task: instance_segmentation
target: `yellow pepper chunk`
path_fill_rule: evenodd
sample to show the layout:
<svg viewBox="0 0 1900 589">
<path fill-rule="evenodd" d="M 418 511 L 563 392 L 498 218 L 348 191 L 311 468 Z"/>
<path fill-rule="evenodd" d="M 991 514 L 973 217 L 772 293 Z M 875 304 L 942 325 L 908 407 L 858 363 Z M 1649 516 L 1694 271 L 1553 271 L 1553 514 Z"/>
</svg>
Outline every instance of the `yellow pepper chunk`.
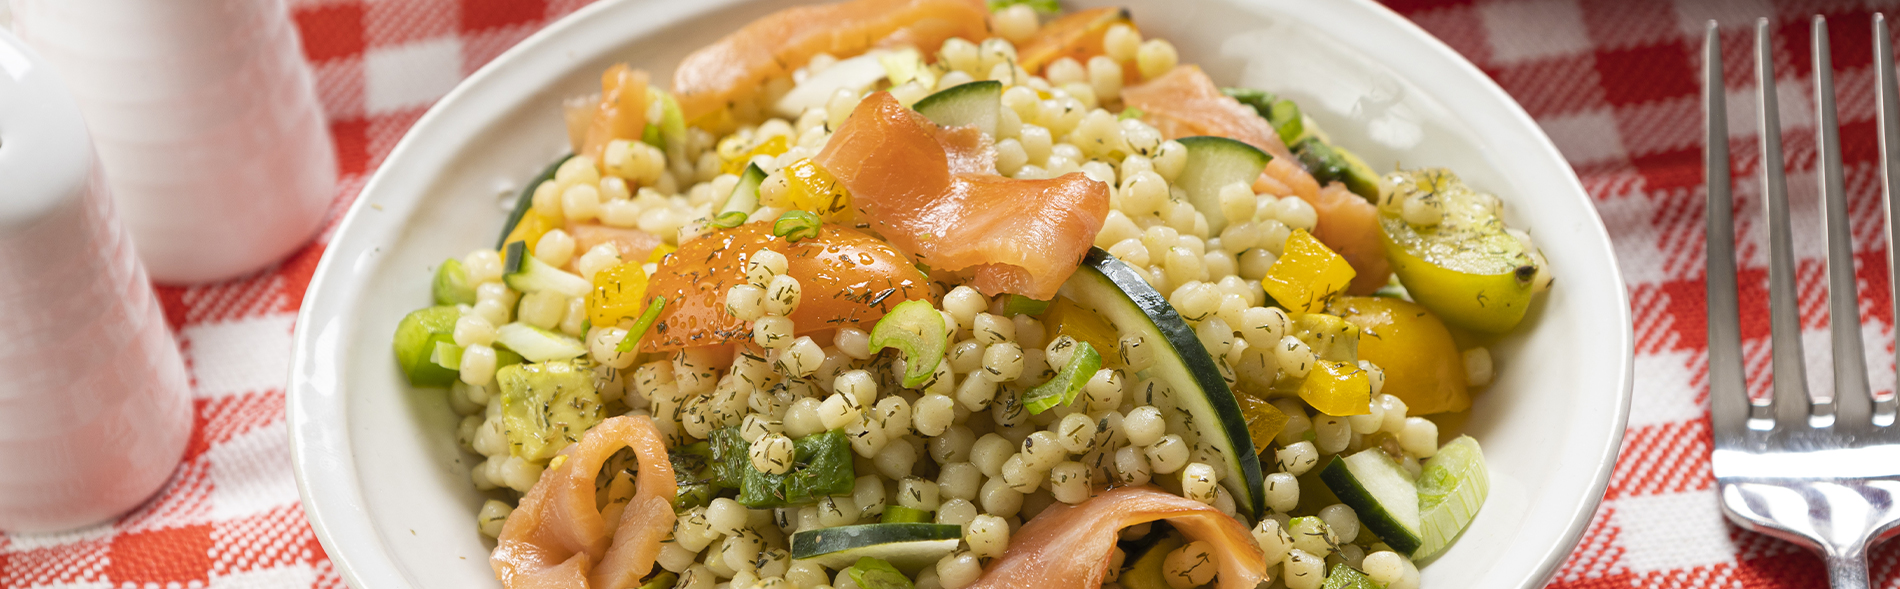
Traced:
<svg viewBox="0 0 1900 589">
<path fill-rule="evenodd" d="M 1267 401 L 1249 394 L 1235 394 L 1250 437 L 1256 450 L 1264 450 L 1273 442 L 1289 421 L 1289 417 L 1278 408 Z"/>
<path fill-rule="evenodd" d="M 1319 360 L 1300 387 L 1299 396 L 1317 410 L 1327 415 L 1339 417 L 1370 413 L 1370 398 L 1371 390 L 1369 376 L 1354 363 L 1324 360 Z"/>
<path fill-rule="evenodd" d="M 502 242 L 504 246 L 508 243 L 519 241 L 525 242 L 527 253 L 532 254 L 542 236 L 549 231 L 561 225 L 557 222 L 551 220 L 530 208 Z"/>
<path fill-rule="evenodd" d="M 832 174 L 806 157 L 792 163 L 782 171 L 788 182 L 786 198 L 792 208 L 812 212 L 820 216 L 823 221 L 831 223 L 845 223 L 850 221 L 853 213 L 849 191 Z"/>
<path fill-rule="evenodd" d="M 655 246 L 645 261 L 648 263 L 661 263 L 666 256 L 678 250 L 678 247 L 666 243 L 662 243 Z"/>
<path fill-rule="evenodd" d="M 781 135 L 776 135 L 759 143 L 743 153 L 739 153 L 725 159 L 722 165 L 723 173 L 738 174 L 743 173 L 753 157 L 760 155 L 777 156 L 786 152 L 789 148 L 788 138 Z M 718 152 L 723 155 L 728 153 L 729 147 L 722 145 Z"/>
<path fill-rule="evenodd" d="M 624 318 L 637 317 L 644 311 L 647 303 L 644 299 L 648 286 L 648 278 L 640 262 L 624 262 L 599 271 L 594 278 L 594 291 L 588 295 L 587 306 L 590 322 L 596 326 L 614 326 Z"/>
<path fill-rule="evenodd" d="M 1065 334 L 1078 341 L 1087 343 L 1101 354 L 1104 367 L 1120 367 L 1122 363 L 1118 348 L 1120 339 L 1118 330 L 1096 313 L 1080 306 L 1065 297 L 1057 297 L 1040 318 L 1047 329 L 1052 329 L 1047 337 L 1052 340 Z"/>
<path fill-rule="evenodd" d="M 1295 230 L 1286 240 L 1282 256 L 1272 265 L 1262 281 L 1262 287 L 1269 296 L 1294 313 L 1309 313 L 1323 310 L 1331 298 L 1345 289 L 1357 274 L 1345 259 L 1331 250 L 1304 230 Z"/>
</svg>

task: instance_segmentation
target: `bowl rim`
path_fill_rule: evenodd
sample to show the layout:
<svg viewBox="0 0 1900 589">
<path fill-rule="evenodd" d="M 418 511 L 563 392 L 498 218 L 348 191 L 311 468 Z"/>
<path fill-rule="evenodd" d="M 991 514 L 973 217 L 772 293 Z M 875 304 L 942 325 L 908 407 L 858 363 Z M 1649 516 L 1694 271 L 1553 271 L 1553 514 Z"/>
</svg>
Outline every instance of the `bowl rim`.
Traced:
<svg viewBox="0 0 1900 589">
<path fill-rule="evenodd" d="M 364 506 L 343 403 L 336 376 L 318 371 L 343 368 L 343 363 L 334 356 L 317 357 L 327 342 L 341 336 L 338 323 L 351 304 L 327 300 L 322 294 L 335 288 L 339 297 L 353 292 L 334 283 L 349 278 L 375 246 L 339 247 L 364 224 L 372 198 L 414 150 L 439 127 L 452 122 L 461 104 L 496 80 L 524 67 L 525 56 L 548 50 L 544 46 L 583 27 L 602 13 L 628 9 L 693 15 L 746 0 L 711 0 L 704 3 L 674 3 L 661 0 L 598 0 L 544 26 L 480 67 L 427 109 L 383 159 L 329 236 L 329 245 L 312 275 L 295 323 L 293 353 L 286 393 L 286 421 L 293 474 L 305 516 L 320 544 L 345 582 L 360 589 L 403 582 L 404 576 L 377 532 Z M 1611 419 L 1594 425 L 1605 443 L 1597 453 L 1589 485 L 1570 506 L 1565 527 L 1517 585 L 1541 588 L 1565 561 L 1590 524 L 1608 486 L 1625 433 L 1634 380 L 1634 340 L 1629 292 L 1607 231 L 1590 196 L 1555 145 L 1518 102 L 1466 58 L 1410 20 L 1373 0 L 1347 0 L 1300 7 L 1319 12 L 1378 16 L 1375 25 L 1397 27 L 1397 33 L 1377 42 L 1394 44 L 1414 53 L 1399 61 L 1419 60 L 1451 65 L 1469 79 L 1479 81 L 1475 89 L 1503 107 L 1497 114 L 1532 131 L 1532 145 L 1521 146 L 1539 151 L 1541 157 L 1563 163 L 1562 185 L 1583 201 L 1596 248 L 1605 253 L 1613 284 L 1601 290 L 1614 292 L 1617 324 L 1619 391 L 1611 401 Z M 1236 5 L 1264 5 L 1291 0 L 1229 0 Z M 1383 65 L 1395 66 L 1395 60 L 1380 59 Z"/>
</svg>

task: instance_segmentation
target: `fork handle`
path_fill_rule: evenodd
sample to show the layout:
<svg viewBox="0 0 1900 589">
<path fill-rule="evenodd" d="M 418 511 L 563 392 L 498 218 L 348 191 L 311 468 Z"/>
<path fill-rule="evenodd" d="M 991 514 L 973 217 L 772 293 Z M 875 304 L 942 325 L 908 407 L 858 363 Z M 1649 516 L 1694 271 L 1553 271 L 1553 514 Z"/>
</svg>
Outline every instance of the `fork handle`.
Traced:
<svg viewBox="0 0 1900 589">
<path fill-rule="evenodd" d="M 1848 547 L 1844 554 L 1824 554 L 1832 589 L 1867 589 L 1869 585 L 1869 573 L 1865 550 L 1865 545 Z"/>
</svg>

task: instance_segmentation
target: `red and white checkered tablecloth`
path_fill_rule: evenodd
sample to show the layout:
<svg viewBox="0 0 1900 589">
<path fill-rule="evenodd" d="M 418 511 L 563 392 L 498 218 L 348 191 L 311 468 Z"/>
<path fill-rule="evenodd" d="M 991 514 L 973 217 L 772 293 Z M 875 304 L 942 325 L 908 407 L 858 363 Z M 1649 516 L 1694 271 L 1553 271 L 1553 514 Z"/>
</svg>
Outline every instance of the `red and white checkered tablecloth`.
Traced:
<svg viewBox="0 0 1900 589">
<path fill-rule="evenodd" d="M 1697 82 L 1702 24 L 1712 18 L 1723 24 L 1739 212 L 1759 212 L 1750 27 L 1757 16 L 1774 18 L 1784 138 L 1799 234 L 1816 235 L 1808 15 L 1830 17 L 1844 156 L 1873 386 L 1886 395 L 1894 390 L 1893 325 L 1879 221 L 1870 12 L 1900 13 L 1900 1 L 1859 0 L 1387 0 L 1387 4 L 1444 40 L 1490 74 L 1535 117 L 1574 166 L 1611 232 L 1634 305 L 1637 377 L 1627 437 L 1605 499 L 1578 547 L 1553 578 L 1551 587 L 1823 587 L 1827 581 L 1819 559 L 1792 546 L 1734 528 L 1719 513 L 1709 466 L 1702 269 L 1701 118 Z M 284 389 L 295 313 L 324 244 L 321 238 L 269 270 L 219 285 L 158 289 L 196 385 L 196 428 L 183 464 L 159 496 L 116 522 L 53 536 L 0 536 L 0 589 L 39 587 L 342 587 L 342 583 L 305 521 L 292 480 L 284 421 Z M 426 108 L 465 76 L 540 27 L 589 0 L 291 0 L 336 142 L 343 175 L 332 214 L 341 214 L 395 142 Z M 1765 264 L 1759 220 L 1740 221 L 1745 348 L 1752 389 L 1765 392 L 1768 374 Z M 1818 240 L 1798 245 L 1808 350 L 1822 359 L 1828 346 Z M 1874 550 L 1873 577 L 1879 587 L 1900 588 L 1900 544 Z M 1810 362 L 1810 380 L 1824 391 L 1830 381 L 1826 362 Z"/>
</svg>

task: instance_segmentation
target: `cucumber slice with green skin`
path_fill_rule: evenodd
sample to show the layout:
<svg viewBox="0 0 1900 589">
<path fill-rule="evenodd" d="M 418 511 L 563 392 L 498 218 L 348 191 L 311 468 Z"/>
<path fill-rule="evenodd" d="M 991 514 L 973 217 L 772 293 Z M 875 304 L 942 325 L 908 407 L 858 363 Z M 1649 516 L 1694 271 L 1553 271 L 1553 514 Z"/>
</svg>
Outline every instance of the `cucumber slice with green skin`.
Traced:
<svg viewBox="0 0 1900 589">
<path fill-rule="evenodd" d="M 459 372 L 445 368 L 433 362 L 437 346 L 444 345 L 455 346 L 452 334 L 456 322 L 460 317 L 461 311 L 455 306 L 434 306 L 411 312 L 400 321 L 393 339 L 393 347 L 400 367 L 412 385 L 420 387 L 450 386 L 459 376 Z"/>
<path fill-rule="evenodd" d="M 931 521 L 932 512 L 898 505 L 886 505 L 880 517 L 880 523 L 927 523 Z"/>
<path fill-rule="evenodd" d="M 1315 136 L 1310 136 L 1292 145 L 1292 150 L 1305 169 L 1321 184 L 1337 181 L 1341 182 L 1352 192 L 1376 204 L 1380 192 L 1378 176 L 1355 155 L 1345 149 L 1334 146 Z"/>
<path fill-rule="evenodd" d="M 1413 554 L 1422 544 L 1418 488 L 1399 465 L 1378 448 L 1370 448 L 1343 458 L 1335 457 L 1320 473 L 1321 480 L 1343 503 L 1352 508 L 1364 526 L 1400 554 Z"/>
<path fill-rule="evenodd" d="M 936 92 L 918 101 L 913 108 L 938 125 L 947 126 L 973 126 L 994 139 L 1000 118 L 1002 85 L 1000 81 L 989 80 L 965 83 Z"/>
<path fill-rule="evenodd" d="M 1220 480 L 1233 497 L 1240 513 L 1250 522 L 1266 512 L 1261 464 L 1236 400 L 1210 354 L 1176 310 L 1131 267 L 1099 248 L 1091 248 L 1079 270 L 1062 286 L 1062 293 L 1080 306 L 1089 307 L 1125 334 L 1140 335 L 1149 345 L 1156 346 L 1155 363 L 1146 372 L 1147 377 L 1165 382 L 1174 390 L 1179 406 L 1187 410 L 1202 439 L 1222 454 L 1229 474 Z"/>
<path fill-rule="evenodd" d="M 529 182 L 525 186 L 517 198 L 514 208 L 502 228 L 497 240 L 496 249 L 505 248 L 507 237 L 532 207 L 533 194 L 536 188 L 543 182 L 553 179 L 560 166 L 574 155 L 568 154 L 557 159 Z"/>
<path fill-rule="evenodd" d="M 735 227 L 746 222 L 752 213 L 757 210 L 759 188 L 767 174 L 755 164 L 749 164 L 740 176 L 737 184 L 719 213 L 715 215 L 711 224 L 723 228 Z"/>
<path fill-rule="evenodd" d="M 1186 192 L 1188 202 L 1206 218 L 1210 235 L 1218 233 L 1229 223 L 1222 212 L 1219 193 L 1224 186 L 1237 182 L 1251 186 L 1271 159 L 1270 155 L 1246 143 L 1222 137 L 1206 136 L 1183 137 L 1177 141 L 1187 148 L 1186 162 L 1175 183 Z"/>
<path fill-rule="evenodd" d="M 460 259 L 450 258 L 438 267 L 432 285 L 432 295 L 436 305 L 476 304 L 475 286 L 468 283 L 466 270 Z"/>
<path fill-rule="evenodd" d="M 524 294 L 548 290 L 570 297 L 584 297 L 593 289 L 592 283 L 582 277 L 551 266 L 531 255 L 524 255 L 519 257 L 520 268 L 515 272 L 504 274 L 503 281 L 511 288 Z M 513 252 L 510 252 L 511 263 L 514 258 Z"/>
<path fill-rule="evenodd" d="M 904 571 L 915 571 L 927 565 L 931 565 L 956 550 L 962 538 L 962 526 L 951 524 L 919 523 L 878 523 L 825 528 L 794 533 L 791 539 L 791 557 L 797 560 L 808 560 L 832 570 L 840 570 L 855 564 L 859 558 L 870 557 L 885 561 Z"/>
<path fill-rule="evenodd" d="M 497 329 L 495 341 L 519 354 L 529 362 L 544 362 L 552 360 L 564 360 L 578 357 L 586 353 L 586 347 L 580 340 L 566 335 L 518 322 L 514 322 L 502 326 Z"/>
<path fill-rule="evenodd" d="M 1412 555 L 1415 560 L 1427 559 L 1436 555 L 1456 539 L 1475 517 L 1488 495 L 1489 480 L 1481 449 L 1476 440 L 1468 436 L 1460 436 L 1439 449 L 1436 454 L 1425 462 L 1418 481 L 1421 545 Z"/>
</svg>

